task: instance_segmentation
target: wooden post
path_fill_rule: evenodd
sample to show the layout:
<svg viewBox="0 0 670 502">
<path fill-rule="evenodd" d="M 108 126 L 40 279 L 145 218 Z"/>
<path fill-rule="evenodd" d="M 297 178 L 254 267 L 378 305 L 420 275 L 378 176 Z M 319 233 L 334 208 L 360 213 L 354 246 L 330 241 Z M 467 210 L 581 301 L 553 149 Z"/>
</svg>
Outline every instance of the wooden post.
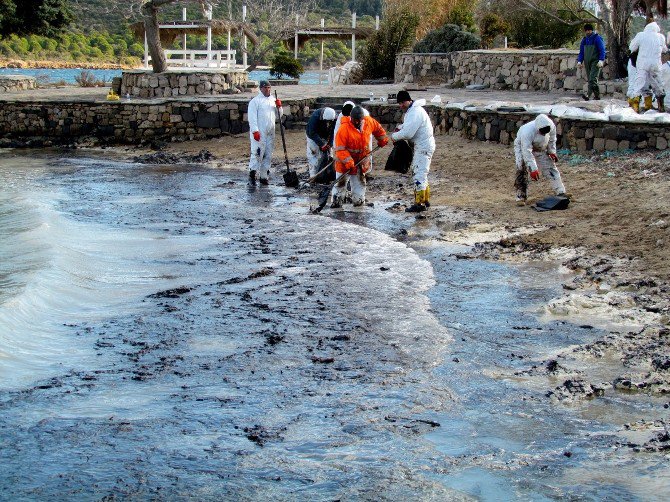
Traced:
<svg viewBox="0 0 670 502">
<path fill-rule="evenodd" d="M 325 39 L 321 38 L 321 47 L 320 62 L 319 83 L 320 84 L 322 83 L 321 82 L 323 71 L 324 49 L 324 40 Z M 323 17 L 321 20 L 321 27 L 324 28 L 325 26 L 325 21 Z"/>
<path fill-rule="evenodd" d="M 247 38 L 246 34 L 244 34 L 243 41 L 243 65 L 246 69 L 248 65 L 247 62 Z M 243 16 L 242 18 L 243 22 L 246 22 L 247 9 L 246 2 L 243 5 Z"/>
<path fill-rule="evenodd" d="M 185 30 L 184 33 L 182 37 L 182 48 L 185 52 L 187 48 L 187 36 Z M 182 15 L 183 21 L 187 21 L 187 8 L 183 6 Z M 187 59 L 187 54 L 184 52 L 182 59 Z"/>
<path fill-rule="evenodd" d="M 149 65 L 149 59 L 148 42 L 147 35 L 145 29 L 144 42 L 144 65 L 145 69 L 148 69 Z"/>
<path fill-rule="evenodd" d="M 294 58 L 297 59 L 298 57 L 298 30 L 299 16 L 297 13 L 296 16 L 295 32 L 294 41 Z"/>
<path fill-rule="evenodd" d="M 228 66 L 234 68 L 236 64 L 236 61 L 232 61 L 230 53 L 231 49 L 231 31 L 232 30 L 228 29 L 227 34 L 227 49 L 229 52 L 227 56 Z M 231 0 L 228 0 L 228 18 L 229 22 L 232 22 L 232 5 Z"/>
<path fill-rule="evenodd" d="M 356 61 L 356 40 L 355 36 L 356 20 L 356 12 L 355 12 L 353 13 L 352 14 L 352 29 L 354 30 L 352 33 L 352 61 Z"/>
<path fill-rule="evenodd" d="M 212 29 L 211 25 L 212 17 L 212 8 L 210 4 L 206 13 L 206 17 L 209 22 L 207 29 L 207 60 L 206 67 L 209 68 L 212 60 Z"/>
<path fill-rule="evenodd" d="M 379 15 L 376 15 L 375 20 L 375 28 L 377 32 L 379 29 L 380 24 L 380 20 Z"/>
</svg>

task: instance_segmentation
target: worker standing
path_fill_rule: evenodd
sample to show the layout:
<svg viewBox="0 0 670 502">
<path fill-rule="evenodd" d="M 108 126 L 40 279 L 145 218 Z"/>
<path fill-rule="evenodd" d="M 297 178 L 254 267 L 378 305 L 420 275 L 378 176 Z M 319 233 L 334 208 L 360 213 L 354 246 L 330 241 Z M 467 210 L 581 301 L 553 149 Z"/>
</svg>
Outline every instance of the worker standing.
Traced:
<svg viewBox="0 0 670 502">
<path fill-rule="evenodd" d="M 332 203 L 331 208 L 337 208 L 342 206 L 342 201 L 340 197 L 340 193 L 346 183 L 346 178 L 350 178 L 352 194 L 352 202 L 354 206 L 360 206 L 365 203 L 366 187 L 365 175 L 369 170 L 370 166 L 369 157 L 370 150 L 369 146 L 371 136 L 375 137 L 378 146 L 383 148 L 388 142 L 386 132 L 378 121 L 366 115 L 362 107 L 356 106 L 352 109 L 349 117 L 343 116 L 335 140 L 335 169 L 338 182 L 334 184 L 332 191 Z M 355 165 L 362 161 L 360 165 Z"/>
<path fill-rule="evenodd" d="M 586 94 L 582 94 L 582 98 L 588 101 L 592 94 L 596 100 L 600 100 L 600 90 L 598 81 L 602 67 L 603 68 L 606 55 L 605 46 L 603 39 L 598 33 L 594 31 L 593 25 L 589 24 L 584 24 L 584 36 L 581 42 L 578 58 L 578 66 L 584 66 L 588 80 L 588 89 Z"/>
<path fill-rule="evenodd" d="M 337 116 L 334 131 L 334 138 L 337 138 L 337 133 L 341 124 L 342 117 L 349 117 L 352 110 L 356 105 L 351 101 L 347 101 L 343 104 L 341 112 Z M 338 145 L 333 145 L 336 146 Z"/>
<path fill-rule="evenodd" d="M 539 181 L 540 173 L 549 179 L 552 187 L 558 196 L 567 196 L 560 173 L 555 164 L 558 160 L 556 153 L 556 127 L 552 120 L 545 114 L 540 114 L 532 121 L 525 124 L 519 128 L 514 144 L 516 163 L 516 174 L 515 185 L 517 206 L 524 206 L 527 200 L 528 174 L 532 180 Z"/>
<path fill-rule="evenodd" d="M 647 85 L 651 85 L 652 90 L 656 98 L 659 113 L 665 111 L 664 103 L 665 91 L 661 78 L 662 61 L 661 54 L 667 52 L 667 45 L 658 25 L 656 22 L 651 22 L 640 32 L 634 37 L 629 46 L 631 52 L 639 51 L 636 62 L 637 73 L 634 86 L 630 94 L 634 97 L 629 97 L 629 105 L 637 112 L 639 112 L 640 96 L 641 92 Z"/>
<path fill-rule="evenodd" d="M 280 100 L 272 97 L 270 83 L 261 80 L 259 94 L 250 101 L 248 107 L 248 117 L 251 148 L 251 155 L 249 165 L 249 178 L 251 184 L 255 184 L 257 172 L 260 183 L 265 185 L 269 184 L 269 175 L 274 145 L 276 115 L 282 116 L 282 104 Z"/>
<path fill-rule="evenodd" d="M 411 164 L 413 174 L 415 199 L 414 204 L 406 209 L 407 212 L 423 212 L 430 206 L 430 190 L 428 178 L 432 156 L 435 150 L 435 142 L 433 134 L 433 127 L 430 119 L 423 107 L 425 103 L 425 99 L 412 100 L 408 92 L 403 90 L 397 93 L 397 103 L 405 114 L 403 122 L 391 136 L 392 141 L 407 140 L 414 144 L 414 151 Z"/>
<path fill-rule="evenodd" d="M 326 107 L 314 111 L 309 118 L 306 129 L 306 150 L 310 177 L 315 176 L 318 170 L 319 163 L 322 155 L 327 155 L 333 145 L 334 130 L 336 117 L 336 113 L 334 109 Z"/>
</svg>

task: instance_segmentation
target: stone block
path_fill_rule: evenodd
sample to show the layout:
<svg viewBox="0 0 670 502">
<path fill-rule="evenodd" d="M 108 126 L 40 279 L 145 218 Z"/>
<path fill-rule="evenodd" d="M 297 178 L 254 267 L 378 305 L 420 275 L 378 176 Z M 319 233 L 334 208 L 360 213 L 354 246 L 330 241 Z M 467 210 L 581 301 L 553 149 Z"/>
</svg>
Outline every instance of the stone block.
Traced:
<svg viewBox="0 0 670 502">
<path fill-rule="evenodd" d="M 219 117 L 218 113 L 198 112 L 196 118 L 196 126 L 200 128 L 219 128 Z"/>
<path fill-rule="evenodd" d="M 656 138 L 656 143 L 655 145 L 656 149 L 660 150 L 664 150 L 668 148 L 668 141 L 665 137 L 660 136 Z"/>
<path fill-rule="evenodd" d="M 595 137 L 593 143 L 593 149 L 597 151 L 601 152 L 605 150 L 605 142 L 604 138 L 600 137 Z"/>
<path fill-rule="evenodd" d="M 618 150 L 618 143 L 616 140 L 612 139 L 607 139 L 605 142 L 605 150 L 608 151 L 614 151 Z"/>
</svg>

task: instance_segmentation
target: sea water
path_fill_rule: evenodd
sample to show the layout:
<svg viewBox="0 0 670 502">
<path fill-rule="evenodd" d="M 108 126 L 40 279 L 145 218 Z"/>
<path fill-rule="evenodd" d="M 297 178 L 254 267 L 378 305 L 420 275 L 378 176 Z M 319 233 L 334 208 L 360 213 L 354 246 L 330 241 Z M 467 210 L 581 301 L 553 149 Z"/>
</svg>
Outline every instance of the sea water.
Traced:
<svg viewBox="0 0 670 502">
<path fill-rule="evenodd" d="M 335 499 L 554 499 L 563 497 L 649 499 L 667 491 L 668 477 L 661 457 L 643 458 L 613 449 L 617 424 L 649 411 L 647 403 L 613 397 L 603 401 L 601 414 L 586 413 L 588 405 L 560 406 L 543 398 L 544 387 L 523 386 L 514 375 L 562 346 L 588 341 L 598 334 L 561 322 L 540 322 L 541 304 L 556 294 L 556 271 L 549 265 L 518 267 L 457 258 L 429 237 L 412 241 L 390 237 L 431 231 L 429 224 L 390 215 L 382 207 L 336 212 L 336 218 L 310 215 L 309 201 L 276 178 L 269 187 L 248 187 L 243 166 L 140 165 L 95 154 L 3 151 L 0 156 L 0 456 L 0 491 L 6 499 L 63 498 L 74 500 L 108 497 L 218 500 L 222 498 Z M 608 416 L 607 406 L 618 409 L 615 420 Z"/>
</svg>

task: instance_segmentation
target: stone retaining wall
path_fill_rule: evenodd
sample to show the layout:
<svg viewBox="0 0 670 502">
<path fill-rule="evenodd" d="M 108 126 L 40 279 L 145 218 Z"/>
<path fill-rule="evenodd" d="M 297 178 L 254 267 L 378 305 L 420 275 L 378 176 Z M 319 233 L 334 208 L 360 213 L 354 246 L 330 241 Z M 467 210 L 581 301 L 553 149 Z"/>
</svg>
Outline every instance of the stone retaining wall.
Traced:
<svg viewBox="0 0 670 502">
<path fill-rule="evenodd" d="M 446 83 L 465 86 L 475 84 L 485 85 L 492 88 L 517 90 L 581 92 L 586 89 L 585 71 L 576 68 L 577 51 L 565 50 L 544 51 L 532 50 L 475 50 L 447 53 L 424 54 L 408 53 L 399 54 L 396 59 L 395 72 L 395 82 L 420 85 Z M 626 82 L 608 82 L 601 87 L 603 94 L 622 97 L 625 92 Z M 603 80 L 609 77 L 609 69 L 606 64 L 603 70 Z"/>
<path fill-rule="evenodd" d="M 247 112 L 248 101 L 207 101 L 187 98 L 183 100 L 153 100 L 142 102 L 125 101 L 86 103 L 48 103 L 4 102 L 0 108 L 0 136 L 5 139 L 0 141 L 0 146 L 11 146 L 15 143 L 30 141 L 33 145 L 48 144 L 70 144 L 86 138 L 95 138 L 95 142 L 106 144 L 136 144 L 156 139 L 171 141 L 181 141 L 241 133 L 249 131 Z M 303 127 L 315 99 L 284 102 L 287 127 Z"/>
<path fill-rule="evenodd" d="M 237 92 L 236 87 L 245 87 L 248 81 L 248 74 L 243 71 L 207 70 L 171 70 L 167 72 L 156 74 L 149 70 L 136 70 L 132 71 L 124 71 L 122 75 L 120 95 L 125 97 L 128 93 L 131 97 L 152 98 L 173 97 L 203 95 L 217 95 Z"/>
<path fill-rule="evenodd" d="M 33 77 L 28 77 L 20 75 L 4 75 L 0 77 L 0 93 L 33 89 L 37 89 L 37 80 Z"/>
<path fill-rule="evenodd" d="M 639 124 L 592 121 L 564 118 L 554 118 L 557 128 L 557 144 L 559 149 L 568 149 L 575 152 L 637 150 L 648 148 L 667 149 L 670 138 L 670 129 L 665 124 Z M 505 113 L 490 111 L 467 111 L 429 105 L 425 107 L 434 125 L 436 135 L 448 134 L 474 140 L 491 141 L 508 145 L 512 144 L 521 125 L 535 118 L 535 115 L 526 113 Z M 396 105 L 368 105 L 371 114 L 389 130 L 393 130 L 402 120 L 402 113 Z"/>
<path fill-rule="evenodd" d="M 157 139 L 168 141 L 181 141 L 248 132 L 247 112 L 248 100 L 224 101 L 186 98 L 160 100 L 83 103 L 52 103 L 4 101 L 0 107 L 0 146 L 70 144 L 90 137 L 103 144 L 137 144 Z M 661 150 L 668 148 L 670 129 L 663 124 L 618 123 L 561 118 L 556 120 L 559 148 L 580 152 L 653 148 Z M 437 135 L 449 134 L 475 140 L 498 142 L 507 145 L 512 143 L 520 126 L 535 117 L 527 113 L 507 113 L 479 110 L 462 110 L 441 106 L 429 105 L 424 107 L 431 118 Z M 287 127 L 303 130 L 310 111 L 319 106 L 316 99 L 284 100 Z M 402 120 L 402 114 L 397 105 L 371 103 L 366 107 L 390 131 Z"/>
</svg>

